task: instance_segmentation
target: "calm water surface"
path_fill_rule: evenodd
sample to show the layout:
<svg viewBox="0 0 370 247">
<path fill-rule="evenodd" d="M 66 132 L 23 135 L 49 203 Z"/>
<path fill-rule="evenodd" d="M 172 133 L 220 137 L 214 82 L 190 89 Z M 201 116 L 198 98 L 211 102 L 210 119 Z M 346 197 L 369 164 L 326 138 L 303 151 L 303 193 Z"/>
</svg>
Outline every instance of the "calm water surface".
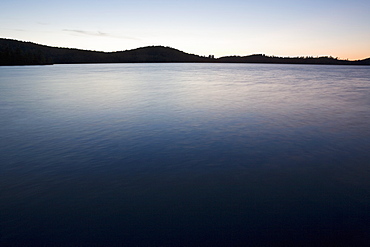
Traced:
<svg viewBox="0 0 370 247">
<path fill-rule="evenodd" d="M 366 245 L 370 239 L 370 67 L 344 66 L 227 64 L 101 64 L 97 65 L 69 65 L 14 67 L 0 67 L 0 244 L 167 246 L 191 246 L 280 245 L 285 246 L 310 245 L 357 246 Z"/>
</svg>

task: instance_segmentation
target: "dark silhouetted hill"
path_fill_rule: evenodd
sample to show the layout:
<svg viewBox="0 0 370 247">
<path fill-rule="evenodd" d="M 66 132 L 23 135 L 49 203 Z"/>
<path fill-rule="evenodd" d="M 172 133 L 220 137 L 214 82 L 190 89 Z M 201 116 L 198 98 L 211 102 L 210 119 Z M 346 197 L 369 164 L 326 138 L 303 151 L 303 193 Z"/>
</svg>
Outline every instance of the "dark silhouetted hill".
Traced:
<svg viewBox="0 0 370 247">
<path fill-rule="evenodd" d="M 362 65 L 370 65 L 370 58 L 366 58 L 368 59 L 358 60 L 357 62 Z"/>
<path fill-rule="evenodd" d="M 7 39 L 0 39 L 0 65 L 21 65 L 44 64 L 62 64 L 85 63 L 150 63 L 173 62 L 211 62 L 210 58 L 200 56 L 186 53 L 173 48 L 160 46 L 154 46 L 139 48 L 131 50 L 115 52 L 102 52 L 65 48 L 50 47 L 29 42 L 25 42 Z"/>
<path fill-rule="evenodd" d="M 228 63 L 262 63 L 285 64 L 317 64 L 338 65 L 370 65 L 370 58 L 368 59 L 354 61 L 344 60 L 340 60 L 336 58 L 330 57 L 284 57 L 266 56 L 262 54 L 253 54 L 255 55 L 243 56 L 231 56 L 223 57 L 218 59 L 219 62 Z"/>
<path fill-rule="evenodd" d="M 187 53 L 173 48 L 160 46 L 152 46 L 123 51 L 113 52 L 101 52 L 76 49 L 52 47 L 33 43 L 20 41 L 9 39 L 0 39 L 0 65 L 36 65 L 57 64 L 92 63 L 170 63 L 180 62 L 189 63 L 195 62 L 200 63 L 206 62 L 207 63 L 266 63 L 291 64 L 326 64 L 349 65 L 370 65 L 370 58 L 356 61 L 341 60 L 331 57 L 281 57 L 267 56 L 260 54 L 245 56 L 229 56 L 216 59 L 212 56 L 206 57 Z"/>
<path fill-rule="evenodd" d="M 160 46 L 151 46 L 149 47 L 144 47 L 126 51 L 114 52 L 109 54 L 111 59 L 113 59 L 112 62 L 124 63 L 131 62 L 147 63 L 160 62 L 210 62 L 211 59 L 203 57 L 197 55 L 189 54 L 173 48 Z"/>
</svg>

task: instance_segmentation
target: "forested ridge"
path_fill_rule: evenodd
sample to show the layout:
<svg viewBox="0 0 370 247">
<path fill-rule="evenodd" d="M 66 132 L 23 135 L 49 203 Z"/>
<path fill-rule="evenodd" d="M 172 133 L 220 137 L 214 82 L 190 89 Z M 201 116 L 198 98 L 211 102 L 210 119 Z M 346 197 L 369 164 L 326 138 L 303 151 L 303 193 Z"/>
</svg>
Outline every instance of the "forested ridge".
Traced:
<svg viewBox="0 0 370 247">
<path fill-rule="evenodd" d="M 201 63 L 268 63 L 291 64 L 326 64 L 349 65 L 370 65 L 370 58 L 354 61 L 342 60 L 331 57 L 284 57 L 266 56 L 263 54 L 257 54 L 246 56 L 229 56 L 218 58 L 214 58 L 214 56 L 201 56 L 187 53 L 170 47 L 158 46 L 151 46 L 139 48 L 131 50 L 112 52 L 104 52 L 65 48 L 52 47 L 33 43 L 0 38 L 0 65 L 35 65 L 87 63 L 160 63 L 166 62 L 170 63 L 179 62 L 192 63 L 190 62 Z"/>
</svg>

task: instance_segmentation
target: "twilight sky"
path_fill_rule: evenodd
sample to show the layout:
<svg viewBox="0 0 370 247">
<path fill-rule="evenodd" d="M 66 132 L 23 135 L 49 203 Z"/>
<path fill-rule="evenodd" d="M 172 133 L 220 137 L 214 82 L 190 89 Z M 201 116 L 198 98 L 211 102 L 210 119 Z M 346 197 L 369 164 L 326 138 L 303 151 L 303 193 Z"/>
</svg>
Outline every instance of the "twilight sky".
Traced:
<svg viewBox="0 0 370 247">
<path fill-rule="evenodd" d="M 247 55 L 257 53 L 281 56 L 331 55 L 335 57 L 354 60 L 370 57 L 370 0 L 260 0 L 256 1 L 242 0 L 185 0 L 138 0 L 132 1 L 116 0 L 2 0 L 0 4 L 0 37 L 16 39 L 54 46 L 104 51 L 114 51 L 130 49 L 151 45 L 161 45 L 173 47 L 189 53 L 204 55 L 212 54 L 217 57 L 229 55 Z"/>
</svg>

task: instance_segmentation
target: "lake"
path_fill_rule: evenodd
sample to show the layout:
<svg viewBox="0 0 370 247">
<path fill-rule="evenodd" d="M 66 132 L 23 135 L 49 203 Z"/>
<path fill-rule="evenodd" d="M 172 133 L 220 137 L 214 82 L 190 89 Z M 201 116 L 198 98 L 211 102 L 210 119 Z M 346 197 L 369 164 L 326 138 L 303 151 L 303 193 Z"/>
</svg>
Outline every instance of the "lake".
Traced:
<svg viewBox="0 0 370 247">
<path fill-rule="evenodd" d="M 87 65 L 22 66 L 0 67 L 0 244 L 5 245 L 78 246 L 247 246 L 365 246 L 370 240 L 370 66 L 289 65 L 265 64 L 91 64 Z"/>
</svg>

